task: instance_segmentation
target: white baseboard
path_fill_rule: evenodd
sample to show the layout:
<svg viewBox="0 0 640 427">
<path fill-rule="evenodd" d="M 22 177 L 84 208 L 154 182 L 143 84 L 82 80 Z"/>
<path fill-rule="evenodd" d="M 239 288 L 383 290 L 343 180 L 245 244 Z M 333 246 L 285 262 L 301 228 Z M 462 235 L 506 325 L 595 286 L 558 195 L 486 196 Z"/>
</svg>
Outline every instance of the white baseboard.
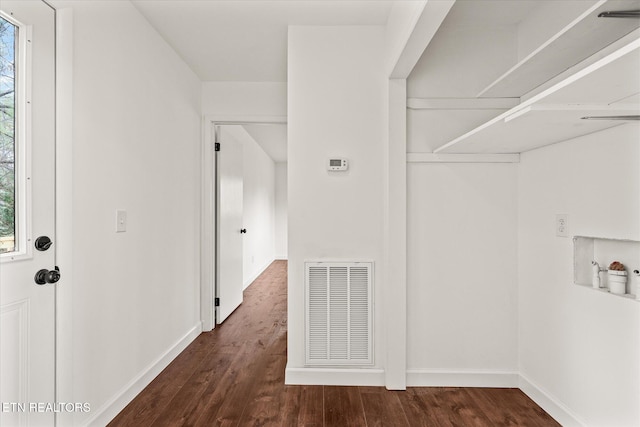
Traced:
<svg viewBox="0 0 640 427">
<path fill-rule="evenodd" d="M 384 370 L 380 369 L 334 368 L 291 368 L 287 367 L 285 371 L 285 384 L 290 385 L 321 385 L 344 386 L 384 386 Z"/>
<path fill-rule="evenodd" d="M 277 255 L 275 256 L 275 260 L 288 260 L 288 256 L 285 254 L 283 255 Z"/>
<path fill-rule="evenodd" d="M 253 281 L 259 277 L 273 262 L 276 259 L 271 259 L 257 270 L 257 272 L 253 274 L 250 278 L 244 281 L 243 286 L 243 290 L 253 283 Z"/>
<path fill-rule="evenodd" d="M 416 387 L 483 387 L 506 388 L 517 388 L 519 383 L 519 377 L 517 372 L 503 371 L 455 371 L 433 370 L 407 370 L 407 386 Z M 384 369 L 324 368 L 293 368 L 287 367 L 285 373 L 285 384 L 292 385 L 328 385 L 351 386 L 385 386 Z"/>
<path fill-rule="evenodd" d="M 587 424 L 583 422 L 556 398 L 552 395 L 534 383 L 521 373 L 519 374 L 519 388 L 530 398 L 543 409 L 560 424 L 565 427 L 582 427 Z"/>
<path fill-rule="evenodd" d="M 584 423 L 556 398 L 533 383 L 525 376 L 515 371 L 483 371 L 479 370 L 459 371 L 424 369 L 407 370 L 407 387 L 477 387 L 500 388 L 519 388 L 552 417 L 562 425 L 566 427 L 585 427 Z M 320 368 L 293 368 L 287 367 L 285 373 L 285 385 L 325 385 L 348 386 L 385 386 L 384 369 L 360 369 Z"/>
<path fill-rule="evenodd" d="M 416 369 L 414 370 L 407 370 L 407 386 L 414 387 L 481 387 L 504 388 L 517 388 L 519 376 L 517 372 L 504 371 L 459 370 L 461 371 L 425 369 Z"/>
<path fill-rule="evenodd" d="M 165 368 L 202 332 L 202 325 L 199 321 L 197 324 L 163 354 L 124 387 L 95 412 L 83 425 L 88 426 L 105 426 L 123 409 Z"/>
</svg>

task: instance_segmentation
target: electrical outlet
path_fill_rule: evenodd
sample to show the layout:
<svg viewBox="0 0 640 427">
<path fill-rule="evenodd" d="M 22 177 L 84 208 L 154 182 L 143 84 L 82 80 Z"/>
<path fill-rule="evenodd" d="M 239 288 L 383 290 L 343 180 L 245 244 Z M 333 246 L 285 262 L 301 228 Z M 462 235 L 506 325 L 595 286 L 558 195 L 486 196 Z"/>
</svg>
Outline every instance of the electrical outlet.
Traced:
<svg viewBox="0 0 640 427">
<path fill-rule="evenodd" d="M 568 219 L 568 215 L 566 214 L 557 214 L 556 217 L 556 236 L 561 237 L 569 237 Z"/>
</svg>

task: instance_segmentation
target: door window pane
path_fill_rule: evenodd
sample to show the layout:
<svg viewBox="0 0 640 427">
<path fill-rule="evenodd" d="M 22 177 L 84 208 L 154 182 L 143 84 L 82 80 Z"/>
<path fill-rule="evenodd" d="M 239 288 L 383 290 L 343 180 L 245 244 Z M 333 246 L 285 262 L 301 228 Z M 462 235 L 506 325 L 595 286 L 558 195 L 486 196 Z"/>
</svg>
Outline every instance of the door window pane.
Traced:
<svg viewBox="0 0 640 427">
<path fill-rule="evenodd" d="M 16 72 L 15 67 L 17 27 L 0 16 L 0 253 L 14 252 L 16 248 L 16 170 L 15 166 L 16 148 L 16 122 L 15 112 Z"/>
</svg>

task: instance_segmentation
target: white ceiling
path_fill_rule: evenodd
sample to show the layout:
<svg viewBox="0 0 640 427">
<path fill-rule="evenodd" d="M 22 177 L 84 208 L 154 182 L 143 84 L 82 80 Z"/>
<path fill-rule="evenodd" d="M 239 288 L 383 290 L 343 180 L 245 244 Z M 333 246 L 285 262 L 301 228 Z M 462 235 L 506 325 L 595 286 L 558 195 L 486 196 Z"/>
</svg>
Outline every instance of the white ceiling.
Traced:
<svg viewBox="0 0 640 427">
<path fill-rule="evenodd" d="M 386 0 L 278 0 L 131 0 L 135 6 L 199 77 L 203 81 L 287 82 L 287 34 L 289 25 L 385 25 L 393 2 Z M 286 125 L 244 125 L 246 130 L 275 162 L 285 162 L 287 158 L 287 142 Z"/>
<path fill-rule="evenodd" d="M 243 125 L 246 131 L 263 149 L 275 162 L 287 162 L 287 128 L 286 124 L 253 124 L 251 125 Z"/>
<path fill-rule="evenodd" d="M 444 27 L 461 25 L 466 27 L 471 26 L 479 26 L 512 25 L 517 24 L 527 17 L 534 9 L 539 8 L 541 4 L 541 0 L 477 0 L 473 1 L 457 0 L 447 17 Z"/>
<path fill-rule="evenodd" d="M 363 0 L 359 1 L 343 0 L 252 0 L 248 1 L 208 0 L 131 0 L 135 6 L 203 81 L 285 82 L 287 65 L 287 29 L 289 25 L 385 25 L 390 12 L 393 1 L 381 0 Z"/>
</svg>

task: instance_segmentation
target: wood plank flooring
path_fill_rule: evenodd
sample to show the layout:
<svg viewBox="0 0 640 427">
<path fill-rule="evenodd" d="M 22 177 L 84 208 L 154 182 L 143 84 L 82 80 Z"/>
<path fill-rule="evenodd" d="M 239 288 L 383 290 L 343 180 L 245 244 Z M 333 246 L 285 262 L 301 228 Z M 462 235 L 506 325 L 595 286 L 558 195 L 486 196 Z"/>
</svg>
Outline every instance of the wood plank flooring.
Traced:
<svg viewBox="0 0 640 427">
<path fill-rule="evenodd" d="M 504 426 L 559 426 L 554 420 L 518 389 L 452 388 L 410 388 L 406 391 L 389 391 L 380 387 L 284 386 L 284 373 L 286 361 L 287 301 L 286 291 L 287 275 L 287 261 L 276 261 L 245 291 L 243 304 L 220 326 L 210 332 L 202 334 L 182 353 L 111 422 L 109 426 L 275 426 L 403 427 Z"/>
</svg>

